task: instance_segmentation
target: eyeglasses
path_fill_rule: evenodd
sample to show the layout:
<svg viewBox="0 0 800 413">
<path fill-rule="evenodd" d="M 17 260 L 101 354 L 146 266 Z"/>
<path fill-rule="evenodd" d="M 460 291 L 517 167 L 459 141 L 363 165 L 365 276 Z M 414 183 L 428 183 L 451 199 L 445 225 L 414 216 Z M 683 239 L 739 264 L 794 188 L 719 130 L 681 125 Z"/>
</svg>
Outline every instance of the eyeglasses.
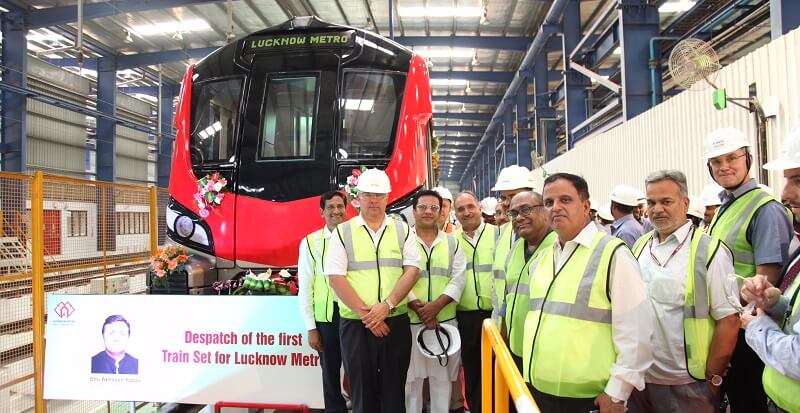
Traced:
<svg viewBox="0 0 800 413">
<path fill-rule="evenodd" d="M 440 207 L 436 205 L 431 205 L 419 204 L 415 207 L 417 211 L 421 213 L 426 211 L 429 210 L 434 213 L 435 213 L 439 212 L 441 208 Z"/>
<path fill-rule="evenodd" d="M 728 165 L 732 164 L 739 159 L 746 156 L 746 153 L 738 155 L 730 155 L 723 158 L 715 158 L 708 161 L 710 165 L 715 168 L 719 168 L 726 164 Z"/>
<path fill-rule="evenodd" d="M 519 211 L 511 210 L 508 211 L 507 216 L 512 220 L 518 217 L 526 217 L 530 215 L 536 208 L 543 207 L 543 205 L 538 205 L 530 207 L 527 206 L 520 209 Z"/>
</svg>

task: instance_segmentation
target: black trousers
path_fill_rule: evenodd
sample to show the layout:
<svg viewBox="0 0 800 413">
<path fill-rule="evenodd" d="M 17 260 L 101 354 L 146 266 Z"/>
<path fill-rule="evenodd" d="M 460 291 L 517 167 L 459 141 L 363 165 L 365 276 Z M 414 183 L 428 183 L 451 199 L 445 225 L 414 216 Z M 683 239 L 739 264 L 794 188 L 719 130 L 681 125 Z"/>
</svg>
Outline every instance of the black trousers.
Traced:
<svg viewBox="0 0 800 413">
<path fill-rule="evenodd" d="M 408 315 L 403 315 L 387 318 L 385 321 L 391 331 L 387 337 L 376 337 L 364 326 L 361 320 L 341 319 L 340 326 L 340 336 L 344 367 L 350 381 L 353 413 L 405 413 L 405 386 L 411 353 L 411 335 Z"/>
<path fill-rule="evenodd" d="M 527 385 L 536 403 L 542 413 L 587 413 L 596 409 L 593 398 L 581 399 L 583 398 L 574 398 L 560 397 L 541 392 L 529 384 Z"/>
<path fill-rule="evenodd" d="M 332 322 L 316 322 L 317 329 L 320 334 L 322 343 L 323 351 L 319 353 L 321 366 L 323 375 L 323 389 L 325 408 L 325 413 L 346 413 L 346 403 L 341 390 L 341 379 L 340 372 L 342 364 L 342 358 L 339 334 L 340 317 L 339 315 L 338 306 L 334 303 L 333 316 Z"/>
<path fill-rule="evenodd" d="M 746 342 L 743 330 L 740 330 L 737 343 L 730 362 L 730 368 L 727 373 L 724 385 L 732 413 L 767 413 L 767 398 L 762 383 L 762 376 L 764 364 Z"/>
<path fill-rule="evenodd" d="M 470 413 L 481 413 L 481 332 L 483 319 L 491 318 L 491 311 L 477 310 L 473 311 L 458 311 L 456 316 L 458 324 L 458 328 L 461 338 L 461 353 L 464 375 L 465 395 Z"/>
</svg>

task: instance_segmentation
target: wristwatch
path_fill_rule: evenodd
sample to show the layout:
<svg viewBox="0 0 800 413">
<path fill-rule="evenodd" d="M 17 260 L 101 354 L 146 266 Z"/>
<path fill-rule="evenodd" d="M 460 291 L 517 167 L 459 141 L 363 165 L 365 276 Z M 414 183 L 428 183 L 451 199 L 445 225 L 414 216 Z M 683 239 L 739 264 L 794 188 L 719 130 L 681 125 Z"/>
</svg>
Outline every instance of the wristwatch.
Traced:
<svg viewBox="0 0 800 413">
<path fill-rule="evenodd" d="M 723 377 L 719 375 L 715 374 L 714 374 L 707 378 L 707 381 L 713 386 L 718 387 L 722 385 L 723 381 Z"/>
<path fill-rule="evenodd" d="M 386 298 L 383 302 L 388 305 L 389 310 L 389 314 L 394 314 L 395 310 L 396 310 L 396 306 L 391 302 L 389 298 Z"/>
</svg>

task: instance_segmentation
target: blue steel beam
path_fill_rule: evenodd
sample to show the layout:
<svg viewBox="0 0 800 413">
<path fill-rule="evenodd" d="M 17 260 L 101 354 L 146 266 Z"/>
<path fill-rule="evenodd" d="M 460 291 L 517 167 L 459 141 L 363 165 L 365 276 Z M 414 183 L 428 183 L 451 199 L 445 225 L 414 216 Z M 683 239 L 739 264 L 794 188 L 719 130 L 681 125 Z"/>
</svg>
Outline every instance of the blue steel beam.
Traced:
<svg viewBox="0 0 800 413">
<path fill-rule="evenodd" d="M 547 71 L 547 56 L 546 52 L 540 52 L 534 66 L 534 87 L 536 92 L 534 96 L 534 126 L 536 133 L 536 148 L 538 156 L 544 156 L 546 161 L 554 159 L 556 155 L 557 143 L 557 138 L 555 134 L 555 112 L 550 103 L 550 94 L 548 83 L 545 78 Z"/>
<path fill-rule="evenodd" d="M 173 113 L 174 115 L 173 101 L 177 90 L 166 82 L 162 84 L 162 90 L 159 108 L 161 116 L 161 135 L 158 141 L 158 148 L 156 169 L 157 173 L 157 186 L 164 188 L 168 186 L 171 169 L 171 162 L 174 140 L 173 133 Z"/>
<path fill-rule="evenodd" d="M 771 38 L 775 39 L 800 26 L 800 1 L 794 0 L 770 0 L 770 7 Z"/>
<path fill-rule="evenodd" d="M 514 114 L 511 102 L 503 102 L 508 106 L 504 113 L 504 126 L 503 131 L 504 135 L 505 157 L 504 165 L 508 166 L 517 164 L 518 158 L 518 150 L 516 140 L 514 134 Z"/>
<path fill-rule="evenodd" d="M 590 85 L 588 79 L 576 71 L 569 69 L 564 73 L 566 116 L 566 127 L 568 135 L 568 149 L 572 149 L 574 143 L 574 139 L 571 132 L 575 126 L 582 123 L 587 117 L 587 104 L 586 87 Z M 563 56 L 569 56 L 576 46 L 582 37 L 581 32 L 581 26 L 580 5 L 579 0 L 569 0 L 564 11 L 563 23 Z"/>
<path fill-rule="evenodd" d="M 96 132 L 96 177 L 97 181 L 114 182 L 115 176 L 115 166 L 116 126 L 114 122 L 106 118 L 98 118 Z M 117 69 L 114 55 L 101 58 L 98 65 L 97 100 L 97 111 L 112 117 L 116 117 L 116 73 Z"/>
<path fill-rule="evenodd" d="M 487 151 L 487 160 L 488 168 L 487 168 L 490 184 L 490 189 L 496 182 L 497 175 L 496 164 L 496 154 L 495 149 L 491 145 L 487 145 L 485 150 Z"/>
<path fill-rule="evenodd" d="M 25 172 L 27 168 L 27 117 L 26 96 L 15 93 L 1 93 L 2 105 L 2 152 L 2 170 L 12 172 Z M 20 19 L 10 15 L 10 13 L 2 13 L 0 17 L 2 21 L 2 52 L 3 82 L 23 89 L 27 89 L 27 47 L 26 32 Z"/>
<path fill-rule="evenodd" d="M 648 61 L 649 57 L 649 39 L 659 36 L 659 15 L 657 7 L 649 4 L 649 0 L 622 0 L 619 12 L 619 26 L 621 43 L 622 75 L 622 103 L 624 120 L 629 120 L 649 109 L 651 105 L 651 85 Z"/>
<path fill-rule="evenodd" d="M 434 102 L 440 101 L 459 102 L 469 104 L 492 105 L 497 105 L 503 97 L 501 96 L 478 96 L 474 95 L 470 96 L 442 95 L 436 95 L 431 97 Z"/>
<path fill-rule="evenodd" d="M 605 60 L 620 44 L 619 35 L 619 20 L 617 19 L 612 23 L 596 39 L 592 46 L 593 51 L 590 55 L 590 59 L 587 63 L 591 66 L 597 65 Z"/>
<path fill-rule="evenodd" d="M 397 36 L 394 40 L 399 43 L 406 46 L 434 46 L 438 47 L 471 48 L 503 50 L 510 50 L 525 51 L 528 47 L 533 38 L 527 37 L 484 36 Z"/>
<path fill-rule="evenodd" d="M 450 113 L 439 113 L 433 112 L 433 119 L 436 120 L 443 119 L 458 120 L 479 121 L 483 121 L 487 122 L 491 120 L 492 115 L 489 113 L 466 113 L 462 112 Z"/>
<path fill-rule="evenodd" d="M 528 124 L 529 115 L 528 110 L 528 101 L 527 97 L 528 79 L 524 79 L 516 95 L 515 103 L 517 128 L 517 141 L 518 165 L 526 167 L 530 169 L 532 167 L 531 156 L 531 146 L 530 135 L 531 131 Z"/>
<path fill-rule="evenodd" d="M 89 20 L 121 14 L 134 13 L 152 10 L 157 10 L 212 3 L 224 2 L 226 0 L 118 0 L 105 2 L 83 4 L 83 20 Z M 55 26 L 76 22 L 78 15 L 77 5 L 70 5 L 30 10 L 26 11 L 26 29 L 32 29 Z"/>
<path fill-rule="evenodd" d="M 510 83 L 516 73 L 510 72 L 475 71 L 430 71 L 430 79 L 462 79 L 470 81 L 479 81 L 505 83 Z"/>
</svg>

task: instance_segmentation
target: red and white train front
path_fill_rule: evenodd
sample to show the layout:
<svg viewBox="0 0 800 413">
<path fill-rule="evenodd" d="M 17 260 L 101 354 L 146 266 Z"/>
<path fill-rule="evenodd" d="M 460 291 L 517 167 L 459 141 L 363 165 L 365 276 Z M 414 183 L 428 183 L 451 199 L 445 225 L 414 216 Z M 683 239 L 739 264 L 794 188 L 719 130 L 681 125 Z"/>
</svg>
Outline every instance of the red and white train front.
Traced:
<svg viewBox="0 0 800 413">
<path fill-rule="evenodd" d="M 409 204 L 411 196 L 425 184 L 430 175 L 431 99 L 428 70 L 424 59 L 392 41 L 358 29 L 326 23 L 315 18 L 302 17 L 254 34 L 222 47 L 189 69 L 184 78 L 176 115 L 177 134 L 169 189 L 171 197 L 166 215 L 168 236 L 172 242 L 186 246 L 192 254 L 187 267 L 189 292 L 201 293 L 215 282 L 230 279 L 248 269 L 289 268 L 297 265 L 298 246 L 303 237 L 323 225 L 318 201 L 321 193 L 341 187 L 353 169 L 363 166 L 385 169 L 391 180 L 390 208 L 397 209 Z M 218 173 L 227 180 L 224 199 L 203 218 L 195 197 L 198 179 Z"/>
</svg>

